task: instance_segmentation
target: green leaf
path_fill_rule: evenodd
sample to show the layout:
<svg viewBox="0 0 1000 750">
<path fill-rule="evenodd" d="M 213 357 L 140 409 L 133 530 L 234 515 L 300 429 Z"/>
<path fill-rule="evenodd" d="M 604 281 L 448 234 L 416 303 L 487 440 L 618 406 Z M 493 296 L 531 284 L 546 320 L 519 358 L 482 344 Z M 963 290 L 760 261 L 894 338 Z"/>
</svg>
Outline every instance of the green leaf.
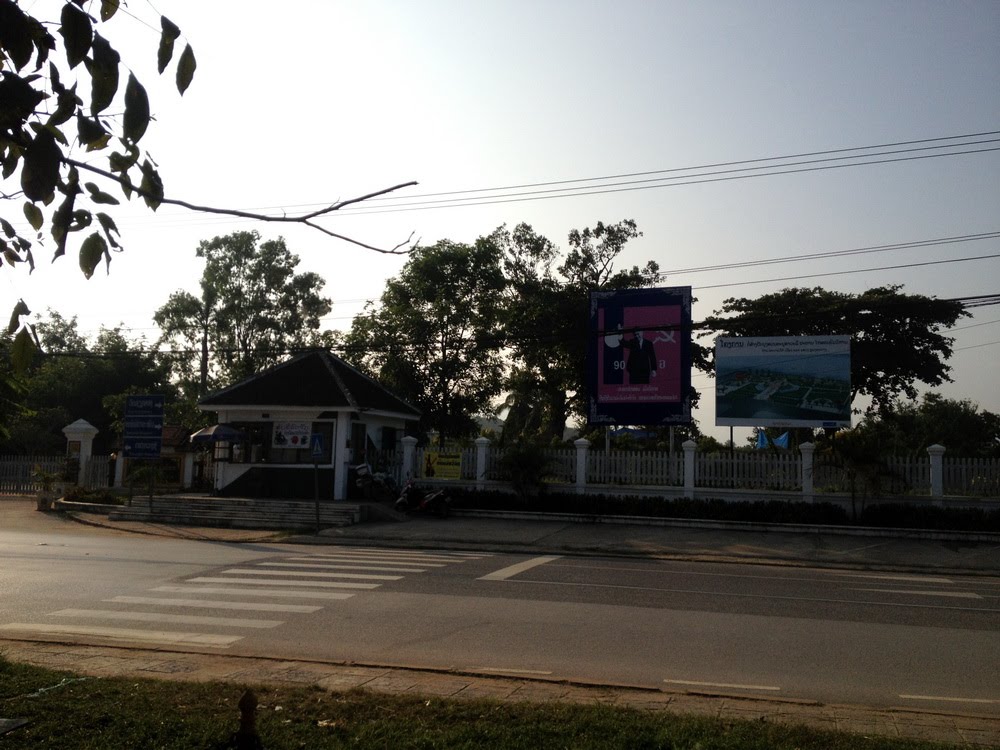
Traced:
<svg viewBox="0 0 1000 750">
<path fill-rule="evenodd" d="M 36 349 L 29 333 L 26 329 L 22 328 L 18 333 L 13 342 L 10 356 L 14 371 L 18 374 L 22 374 L 26 372 L 30 366 Z"/>
<path fill-rule="evenodd" d="M 183 95 L 192 81 L 197 65 L 193 51 L 189 43 L 185 48 L 178 63 L 176 78 L 177 86 L 179 93 Z"/>
<path fill-rule="evenodd" d="M 13 249 L 4 247 L 6 248 L 2 252 L 2 254 L 7 263 L 12 266 L 19 263 L 23 260 Z"/>
<path fill-rule="evenodd" d="M 0 45 L 10 57 L 16 69 L 20 70 L 30 61 L 33 50 L 33 45 L 29 17 L 20 10 L 17 5 L 9 0 L 4 0 L 0 5 Z"/>
<path fill-rule="evenodd" d="M 16 238 L 16 233 L 13 227 L 6 219 L 0 218 L 0 228 L 8 238 Z"/>
<path fill-rule="evenodd" d="M 91 201 L 98 204 L 102 204 L 119 205 L 120 202 L 112 196 L 106 193 L 102 192 L 96 184 L 88 182 L 85 186 L 89 193 Z"/>
<path fill-rule="evenodd" d="M 93 38 L 93 30 L 89 16 L 80 9 L 71 3 L 65 3 L 62 7 L 60 33 L 63 38 L 66 57 L 71 69 L 83 61 L 92 44 Z"/>
<path fill-rule="evenodd" d="M 158 72 L 162 74 L 172 58 L 175 40 L 180 36 L 180 29 L 172 22 L 164 16 L 161 16 L 161 35 L 158 52 Z"/>
<path fill-rule="evenodd" d="M 155 211 L 159 206 L 162 201 L 164 194 L 163 184 L 156 170 L 147 158 L 140 167 L 143 177 L 140 187 L 145 202 L 148 207 Z"/>
<path fill-rule="evenodd" d="M 20 317 L 24 315 L 30 315 L 31 311 L 23 300 L 19 300 L 13 311 L 7 330 L 7 335 L 13 335 L 16 330 L 20 327 Z"/>
<path fill-rule="evenodd" d="M 121 249 L 121 246 L 114 236 L 114 234 L 120 234 L 116 224 L 110 216 L 104 213 L 98 212 L 96 216 L 104 231 L 110 245 L 117 249 Z"/>
<path fill-rule="evenodd" d="M 81 143 L 87 146 L 99 142 L 109 135 L 105 129 L 96 118 L 88 118 L 79 113 L 77 116 L 78 136 Z"/>
<path fill-rule="evenodd" d="M 31 202 L 26 202 L 23 207 L 23 212 L 26 219 L 35 231 L 39 231 L 43 224 L 44 219 L 41 210 Z"/>
<path fill-rule="evenodd" d="M 54 259 L 59 257 L 65 254 L 65 248 L 69 230 L 73 217 L 75 199 L 77 192 L 71 191 L 53 214 L 51 222 L 51 234 L 56 243 L 56 249 L 53 256 Z"/>
<path fill-rule="evenodd" d="M 119 9 L 119 0 L 102 0 L 100 15 L 102 22 L 110 20 Z"/>
<path fill-rule="evenodd" d="M 90 57 L 85 61 L 92 78 L 91 113 L 94 117 L 109 106 L 114 99 L 119 85 L 119 69 L 120 56 L 100 34 L 95 33 Z"/>
<path fill-rule="evenodd" d="M 83 243 L 80 250 L 79 263 L 86 279 L 91 278 L 99 262 L 105 257 L 108 264 L 110 263 L 110 257 L 107 244 L 104 239 L 99 233 L 93 232 Z"/>
<path fill-rule="evenodd" d="M 55 188 L 59 180 L 59 172 L 63 154 L 56 141 L 54 134 L 49 129 L 42 129 L 30 143 L 24 153 L 24 161 L 21 173 L 21 186 L 26 198 L 31 201 L 45 200 L 54 194 Z"/>
<path fill-rule="evenodd" d="M 150 112 L 148 96 L 144 88 L 130 72 L 125 94 L 125 110 L 123 120 L 123 131 L 126 138 L 136 143 L 141 139 L 147 128 L 150 120 Z"/>
</svg>

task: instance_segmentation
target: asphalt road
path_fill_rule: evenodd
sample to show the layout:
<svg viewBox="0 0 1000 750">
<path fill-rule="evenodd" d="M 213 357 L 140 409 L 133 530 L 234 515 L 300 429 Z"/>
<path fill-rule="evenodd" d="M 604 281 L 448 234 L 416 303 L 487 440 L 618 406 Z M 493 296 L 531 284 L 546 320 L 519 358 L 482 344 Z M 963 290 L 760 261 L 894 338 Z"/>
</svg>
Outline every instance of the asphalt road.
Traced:
<svg viewBox="0 0 1000 750">
<path fill-rule="evenodd" d="M 0 528 L 0 636 L 153 646 L 254 655 L 458 669 L 509 675 L 542 676 L 654 687 L 669 686 L 879 706 L 895 705 L 1000 715 L 1000 578 L 634 559 L 326 545 L 232 544 L 129 536 L 61 524 L 39 529 Z"/>
</svg>

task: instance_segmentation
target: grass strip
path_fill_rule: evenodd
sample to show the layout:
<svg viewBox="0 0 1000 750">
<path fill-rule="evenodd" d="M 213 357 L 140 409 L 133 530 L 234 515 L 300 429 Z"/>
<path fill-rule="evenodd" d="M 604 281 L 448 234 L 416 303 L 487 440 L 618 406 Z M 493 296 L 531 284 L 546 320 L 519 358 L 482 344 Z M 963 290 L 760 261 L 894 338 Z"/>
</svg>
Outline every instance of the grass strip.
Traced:
<svg viewBox="0 0 1000 750">
<path fill-rule="evenodd" d="M 257 728 L 265 750 L 345 748 L 437 749 L 442 748 L 496 749 L 553 748 L 635 750 L 772 750 L 821 748 L 835 750 L 915 750 L 947 747 L 941 744 L 822 731 L 767 722 L 712 719 L 602 705 L 508 702 L 385 695 L 367 691 L 331 692 L 318 687 L 253 686 L 259 700 Z M 239 721 L 238 703 L 245 687 L 229 683 L 192 683 L 139 679 L 87 677 L 12 662 L 0 656 L 0 716 L 29 719 L 29 723 L 0 737 L 1 750 L 67 749 L 218 750 L 234 746 L 230 743 Z"/>
</svg>

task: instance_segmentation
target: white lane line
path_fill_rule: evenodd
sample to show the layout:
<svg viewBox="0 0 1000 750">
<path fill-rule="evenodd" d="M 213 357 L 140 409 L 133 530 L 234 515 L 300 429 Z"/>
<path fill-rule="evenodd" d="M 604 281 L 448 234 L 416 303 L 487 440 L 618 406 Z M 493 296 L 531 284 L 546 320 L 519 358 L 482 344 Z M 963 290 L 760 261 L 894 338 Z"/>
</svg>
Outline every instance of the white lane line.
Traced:
<svg viewBox="0 0 1000 750">
<path fill-rule="evenodd" d="M 422 573 L 426 572 L 425 568 L 397 567 L 392 567 L 380 565 L 360 564 L 298 563 L 278 562 L 264 562 L 256 565 L 267 567 L 277 567 L 298 569 L 307 568 L 330 570 L 356 570 L 390 572 L 407 573 Z"/>
<path fill-rule="evenodd" d="M 367 583 L 315 581 L 287 580 L 258 580 L 220 577 L 197 577 L 186 580 L 191 583 L 245 584 L 260 586 L 293 586 L 327 588 L 372 589 L 378 588 L 381 584 Z"/>
<path fill-rule="evenodd" d="M 723 683 L 669 679 L 665 679 L 664 683 L 695 687 L 706 687 L 758 691 L 780 691 L 781 687 L 775 686 Z"/>
<path fill-rule="evenodd" d="M 567 582 L 525 579 L 521 578 L 517 582 L 547 586 L 555 586 L 585 588 L 603 588 L 627 591 L 645 591 L 672 594 L 686 594 L 707 596 L 770 600 L 810 602 L 903 608 L 949 610 L 954 611 L 1000 613 L 1000 609 L 985 607 L 956 606 L 937 604 L 921 604 L 910 602 L 896 602 L 810 597 L 734 592 L 723 592 L 706 590 L 635 586 L 619 584 L 607 584 Z"/>
<path fill-rule="evenodd" d="M 316 591 L 286 591 L 270 589 L 255 589 L 239 587 L 163 585 L 149 590 L 154 591 L 193 594 L 212 594 L 235 595 L 247 597 L 266 597 L 308 599 L 343 600 L 353 597 L 355 593 Z"/>
<path fill-rule="evenodd" d="M 258 575 L 280 575 L 284 576 L 293 575 L 304 577 L 364 579 L 372 580 L 393 581 L 400 580 L 403 576 L 398 576 L 374 574 L 330 573 L 305 571 L 292 573 L 289 571 L 272 571 L 253 569 L 234 568 L 222 571 L 223 574 Z"/>
<path fill-rule="evenodd" d="M 1000 700 L 996 699 L 987 699 L 960 697 L 936 696 L 918 695 L 900 694 L 898 697 L 902 699 L 913 700 L 948 702 L 982 704 L 1000 704 Z"/>
<path fill-rule="evenodd" d="M 972 599 L 982 599 L 983 597 L 973 592 L 937 591 L 910 590 L 898 589 L 863 588 L 848 588 L 848 590 L 905 595 L 912 595 L 931 596 Z"/>
<path fill-rule="evenodd" d="M 477 672 L 508 674 L 533 675 L 552 675 L 553 671 L 511 668 L 495 667 L 470 667 L 469 670 Z"/>
<path fill-rule="evenodd" d="M 951 584 L 955 582 L 950 578 L 903 575 L 885 575 L 835 572 L 831 571 L 830 574 L 840 577 L 859 578 L 865 579 L 903 581 L 914 582 Z"/>
<path fill-rule="evenodd" d="M 226 636 L 210 634 L 139 630 L 135 629 L 93 627 L 78 625 L 52 625 L 17 623 L 0 625 L 0 630 L 63 635 L 67 634 L 76 635 L 95 636 L 125 641 L 133 641 L 179 645 L 194 645 L 210 647 L 226 648 L 243 638 L 243 636 Z"/>
<path fill-rule="evenodd" d="M 50 613 L 50 616 L 119 620 L 130 620 L 144 622 L 157 622 L 192 625 L 205 625 L 227 627 L 242 627 L 254 629 L 269 629 L 281 625 L 284 621 L 272 620 L 256 620 L 252 619 L 168 614 L 160 613 L 79 609 L 66 609 Z"/>
<path fill-rule="evenodd" d="M 399 556 L 365 555 L 341 553 L 337 554 L 312 555 L 308 559 L 335 562 L 341 561 L 370 563 L 435 565 L 441 567 L 448 564 L 464 562 L 468 560 L 433 556 L 417 556 L 411 555 Z M 288 559 L 303 559 L 301 558 L 284 558 Z"/>
<path fill-rule="evenodd" d="M 103 601 L 111 603 L 142 604 L 160 606 L 178 606 L 195 608 L 294 613 L 311 613 L 321 610 L 322 606 L 312 605 L 280 604 L 257 602 L 238 602 L 196 599 L 125 596 L 117 596 Z"/>
<path fill-rule="evenodd" d="M 515 564 L 481 577 L 477 580 L 501 581 L 505 580 L 531 569 L 558 559 L 562 556 L 540 556 Z"/>
<path fill-rule="evenodd" d="M 430 550 L 405 550 L 380 548 L 347 546 L 349 547 L 334 547 L 332 552 L 316 553 L 316 556 L 325 556 L 331 554 L 370 554 L 396 557 L 401 556 L 422 557 L 438 557 L 446 560 L 479 559 L 493 556 L 493 553 L 470 553 Z"/>
</svg>

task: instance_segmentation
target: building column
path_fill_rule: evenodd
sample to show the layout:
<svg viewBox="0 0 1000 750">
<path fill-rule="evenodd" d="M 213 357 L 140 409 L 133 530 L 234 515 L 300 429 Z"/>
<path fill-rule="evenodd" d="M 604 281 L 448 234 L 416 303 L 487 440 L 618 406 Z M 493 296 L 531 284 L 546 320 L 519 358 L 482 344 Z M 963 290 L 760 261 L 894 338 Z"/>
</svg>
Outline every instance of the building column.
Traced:
<svg viewBox="0 0 1000 750">
<path fill-rule="evenodd" d="M 696 478 L 695 475 L 696 467 L 695 457 L 697 445 L 693 440 L 687 440 L 681 445 L 684 452 L 684 497 L 688 499 L 694 499 Z"/>
<path fill-rule="evenodd" d="M 333 458 L 335 477 L 334 500 L 346 500 L 348 496 L 349 452 L 347 445 L 350 438 L 351 428 L 351 415 L 347 412 L 338 412 L 334 438 L 334 449 Z"/>
<path fill-rule="evenodd" d="M 801 473 L 801 482 L 802 486 L 803 500 L 810 503 L 814 502 L 814 457 L 815 445 L 810 442 L 800 444 L 799 449 L 802 456 Z"/>
<path fill-rule="evenodd" d="M 490 440 L 483 436 L 481 436 L 475 440 L 476 452 L 476 485 L 477 489 L 482 490 L 485 484 L 487 472 L 488 452 L 490 444 Z"/>
<path fill-rule="evenodd" d="M 99 430 L 84 419 L 80 419 L 62 429 L 67 441 L 67 457 L 77 459 L 79 463 L 76 484 L 83 486 L 85 481 L 87 466 L 92 455 L 92 446 L 94 438 Z"/>
<path fill-rule="evenodd" d="M 575 488 L 577 494 L 584 494 L 587 482 L 588 451 L 591 444 L 588 440 L 581 438 L 573 442 L 576 449 L 576 467 Z"/>
<path fill-rule="evenodd" d="M 401 443 L 403 448 L 403 455 L 401 469 L 401 480 L 404 483 L 410 479 L 416 479 L 416 474 L 414 470 L 415 452 L 418 441 L 414 436 L 406 436 L 401 439 Z"/>
<path fill-rule="evenodd" d="M 946 448 L 939 444 L 930 445 L 926 450 L 930 457 L 930 493 L 932 497 L 939 498 L 943 497 L 944 493 L 943 488 L 943 458 Z"/>
</svg>

